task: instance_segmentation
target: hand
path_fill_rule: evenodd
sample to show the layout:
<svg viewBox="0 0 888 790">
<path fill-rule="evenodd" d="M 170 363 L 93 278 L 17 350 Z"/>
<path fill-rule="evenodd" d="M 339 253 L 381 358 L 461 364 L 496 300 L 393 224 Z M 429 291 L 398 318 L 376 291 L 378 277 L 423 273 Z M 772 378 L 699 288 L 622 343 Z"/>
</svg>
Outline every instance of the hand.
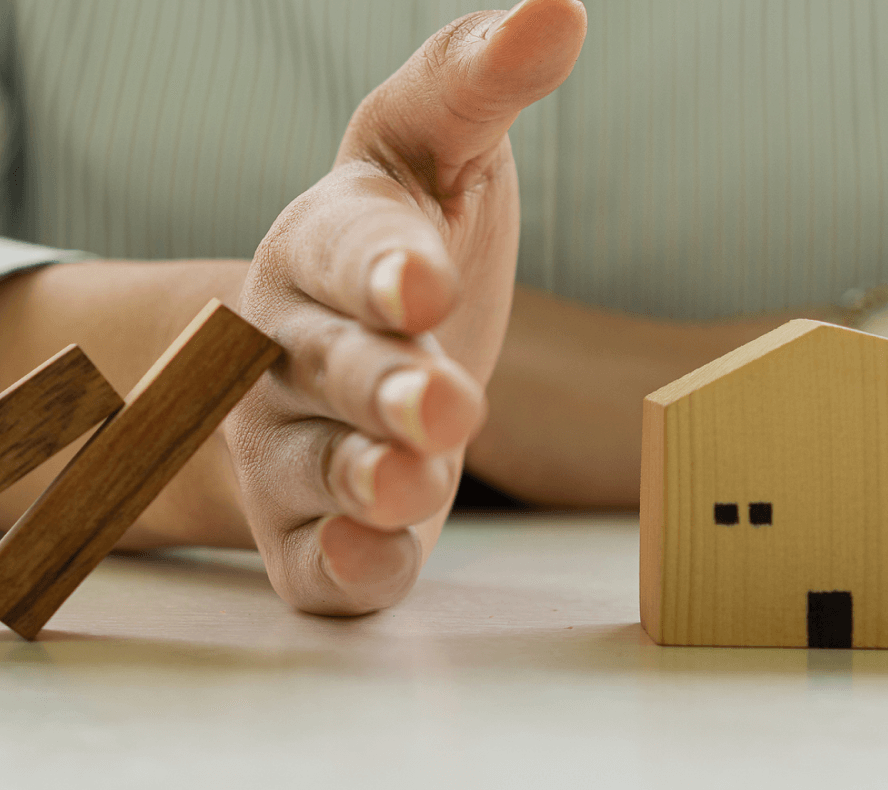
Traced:
<svg viewBox="0 0 888 790">
<path fill-rule="evenodd" d="M 459 19 L 430 38 L 402 68 L 364 100 L 351 118 L 331 173 L 285 208 L 258 248 L 241 295 L 240 311 L 289 352 L 231 413 L 225 427 L 250 526 L 275 589 L 286 601 L 303 610 L 329 614 L 359 614 L 393 604 L 409 590 L 444 525 L 458 484 L 466 445 L 484 418 L 484 391 L 501 347 L 509 315 L 519 235 L 518 184 L 507 131 L 521 109 L 553 91 L 568 75 L 582 47 L 586 24 L 584 6 L 576 0 L 526 0 L 510 12 L 480 12 Z"/>
</svg>

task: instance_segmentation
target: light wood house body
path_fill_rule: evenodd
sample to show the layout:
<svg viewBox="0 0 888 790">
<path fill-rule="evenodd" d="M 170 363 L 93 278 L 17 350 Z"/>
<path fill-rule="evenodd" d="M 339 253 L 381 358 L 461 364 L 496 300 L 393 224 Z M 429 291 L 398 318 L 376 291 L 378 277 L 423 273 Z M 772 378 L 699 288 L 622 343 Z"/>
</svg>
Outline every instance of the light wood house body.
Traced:
<svg viewBox="0 0 888 790">
<path fill-rule="evenodd" d="M 794 320 L 650 394 L 643 403 L 640 594 L 642 626 L 657 643 L 673 645 L 888 648 L 888 339 L 812 320 Z"/>
</svg>

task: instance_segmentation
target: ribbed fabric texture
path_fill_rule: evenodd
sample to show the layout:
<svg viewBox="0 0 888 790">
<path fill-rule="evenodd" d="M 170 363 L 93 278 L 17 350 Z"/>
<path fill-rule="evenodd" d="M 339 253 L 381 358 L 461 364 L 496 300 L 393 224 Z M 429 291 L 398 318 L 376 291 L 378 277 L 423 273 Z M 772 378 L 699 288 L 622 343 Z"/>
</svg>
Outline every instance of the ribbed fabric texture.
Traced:
<svg viewBox="0 0 888 790">
<path fill-rule="evenodd" d="M 886 179 L 888 154 L 888 5 L 875 0 L 587 0 L 589 35 L 573 74 L 557 92 L 525 111 L 510 132 L 520 176 L 523 224 L 518 279 L 591 304 L 671 318 L 704 319 L 837 301 L 847 289 L 888 282 Z M 351 113 L 363 97 L 391 74 L 438 28 L 478 6 L 466 0 L 170 0 L 19 0 L 4 15 L 14 21 L 27 170 L 24 237 L 38 243 L 129 258 L 249 257 L 283 206 L 327 173 Z M 6 133 L 8 103 L 0 103 L 0 140 Z"/>
</svg>

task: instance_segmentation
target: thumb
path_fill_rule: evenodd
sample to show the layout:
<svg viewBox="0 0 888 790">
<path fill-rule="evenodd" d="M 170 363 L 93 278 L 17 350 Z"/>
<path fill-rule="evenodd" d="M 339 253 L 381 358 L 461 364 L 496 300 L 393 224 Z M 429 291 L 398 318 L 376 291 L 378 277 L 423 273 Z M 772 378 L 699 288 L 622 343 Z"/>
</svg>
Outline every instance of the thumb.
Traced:
<svg viewBox="0 0 888 790">
<path fill-rule="evenodd" d="M 430 191 L 448 193 L 454 186 L 453 180 L 466 163 L 493 152 L 521 110 L 553 91 L 568 77 L 580 52 L 586 32 L 586 10 L 580 0 L 524 0 L 509 11 L 488 11 L 473 13 L 451 23 L 427 40 L 405 65 L 364 100 L 352 118 L 340 148 L 337 164 L 370 156 L 400 171 L 405 163 Z"/>
</svg>

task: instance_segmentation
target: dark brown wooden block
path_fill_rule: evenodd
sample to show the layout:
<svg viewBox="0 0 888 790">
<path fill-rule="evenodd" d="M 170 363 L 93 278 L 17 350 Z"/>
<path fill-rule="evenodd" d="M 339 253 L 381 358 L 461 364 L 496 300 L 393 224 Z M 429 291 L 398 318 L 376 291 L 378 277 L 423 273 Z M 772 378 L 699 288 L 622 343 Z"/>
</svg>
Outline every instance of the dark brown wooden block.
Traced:
<svg viewBox="0 0 888 790">
<path fill-rule="evenodd" d="M 103 425 L 65 469 L 0 542 L 0 620 L 26 639 L 33 639 L 65 599 L 112 549 L 122 535 L 212 432 L 227 413 L 283 351 L 277 344 L 215 299 L 196 318 L 128 395 L 123 408 Z"/>
<path fill-rule="evenodd" d="M 0 394 L 0 491 L 4 490 L 121 407 L 124 402 L 78 346 L 71 345 Z"/>
</svg>

